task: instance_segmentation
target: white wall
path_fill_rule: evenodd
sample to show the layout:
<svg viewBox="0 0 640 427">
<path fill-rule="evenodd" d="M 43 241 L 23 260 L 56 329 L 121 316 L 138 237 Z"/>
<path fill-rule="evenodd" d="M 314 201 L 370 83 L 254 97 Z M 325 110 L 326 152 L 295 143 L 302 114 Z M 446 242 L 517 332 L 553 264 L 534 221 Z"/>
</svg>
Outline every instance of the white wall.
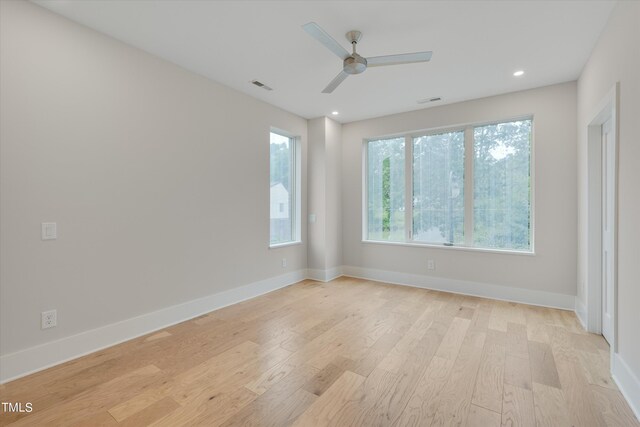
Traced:
<svg viewBox="0 0 640 427">
<path fill-rule="evenodd" d="M 307 267 L 307 244 L 269 250 L 269 134 L 271 125 L 301 136 L 303 152 L 303 189 L 305 185 L 307 121 L 199 76 L 26 2 L 1 1 L 0 41 L 1 140 L 1 259 L 0 351 L 2 355 L 145 313 Z M 56 241 L 40 241 L 40 222 L 57 221 L 59 237 Z M 58 309 L 58 328 L 40 330 L 40 311 Z M 281 268 L 282 257 L 288 258 L 288 268 Z M 307 203 L 302 200 L 304 218 Z M 305 220 L 301 234 L 306 237 Z"/>
<path fill-rule="evenodd" d="M 308 129 L 309 158 L 308 173 L 308 209 L 310 214 L 315 214 L 316 220 L 308 225 L 309 239 L 308 261 L 310 270 L 317 270 L 319 275 L 313 277 L 324 280 L 329 278 L 323 272 L 340 267 L 342 263 L 342 223 L 341 198 L 342 194 L 341 185 L 341 146 L 342 126 L 337 122 L 326 117 L 309 120 Z"/>
<path fill-rule="evenodd" d="M 618 81 L 620 92 L 618 111 L 619 124 L 618 135 L 619 148 L 618 181 L 618 344 L 619 356 L 636 376 L 636 383 L 640 375 L 640 342 L 638 330 L 640 323 L 640 311 L 637 306 L 640 301 L 640 258 L 638 254 L 638 244 L 640 237 L 640 117 L 640 3 L 620 1 L 616 6 L 578 82 L 578 151 L 579 207 L 578 298 L 584 305 L 585 279 L 587 275 L 587 196 L 587 127 L 600 102 Z M 636 411 L 640 410 L 640 394 L 637 394 Z M 640 393 L 640 383 L 637 383 L 637 393 Z"/>
<path fill-rule="evenodd" d="M 325 145 L 326 135 L 326 126 L 325 122 L 326 118 L 320 117 L 308 121 L 308 141 L 309 159 L 312 159 L 308 163 L 308 183 L 307 187 L 308 195 L 308 212 L 316 216 L 315 223 L 308 223 L 308 268 L 313 269 L 322 270 L 326 269 L 325 255 L 326 251 L 326 241 L 325 237 L 326 223 L 325 207 L 326 203 L 326 149 Z"/>
<path fill-rule="evenodd" d="M 327 228 L 326 237 L 327 244 L 326 263 L 326 268 L 329 269 L 338 267 L 342 265 L 342 184 L 342 176 L 341 172 L 342 164 L 342 125 L 336 121 L 326 118 L 326 195 Z"/>
<path fill-rule="evenodd" d="M 431 275 L 443 278 L 470 281 L 575 296 L 576 286 L 576 229 L 576 155 L 576 86 L 573 82 L 563 84 L 378 118 L 343 125 L 343 246 L 344 265 L 422 275 L 428 275 L 427 259 L 435 259 L 436 269 Z M 364 139 L 417 130 L 504 119 L 533 113 L 534 119 L 535 196 L 535 256 L 527 255 L 501 254 L 443 248 L 411 247 L 362 242 L 362 145 Z"/>
</svg>

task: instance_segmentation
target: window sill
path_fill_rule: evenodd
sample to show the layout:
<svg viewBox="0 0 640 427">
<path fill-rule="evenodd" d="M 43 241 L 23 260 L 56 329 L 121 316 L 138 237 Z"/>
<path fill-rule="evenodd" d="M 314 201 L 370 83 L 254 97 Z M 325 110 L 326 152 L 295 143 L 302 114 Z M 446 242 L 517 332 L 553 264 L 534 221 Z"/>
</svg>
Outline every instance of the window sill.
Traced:
<svg viewBox="0 0 640 427">
<path fill-rule="evenodd" d="M 364 239 L 360 242 L 367 244 L 375 244 L 395 246 L 418 247 L 423 247 L 433 249 L 439 249 L 459 251 L 481 252 L 486 253 L 492 253 L 506 255 L 515 255 L 534 256 L 536 255 L 535 251 L 512 250 L 502 249 L 479 248 L 462 246 L 450 246 L 412 242 L 395 242 L 387 241 L 365 240 Z"/>
<path fill-rule="evenodd" d="M 269 245 L 269 249 L 275 249 L 289 246 L 300 245 L 303 243 L 301 240 L 297 240 L 299 241 L 294 241 L 281 243 Z"/>
</svg>

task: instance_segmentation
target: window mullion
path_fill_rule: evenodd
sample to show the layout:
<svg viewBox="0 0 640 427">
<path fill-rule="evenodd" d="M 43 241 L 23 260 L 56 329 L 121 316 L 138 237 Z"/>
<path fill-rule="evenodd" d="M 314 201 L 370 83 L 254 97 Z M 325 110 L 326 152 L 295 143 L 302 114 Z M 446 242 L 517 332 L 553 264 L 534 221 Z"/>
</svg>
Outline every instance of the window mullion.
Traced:
<svg viewBox="0 0 640 427">
<path fill-rule="evenodd" d="M 474 160 L 473 133 L 473 127 L 470 126 L 465 128 L 464 141 L 465 152 L 464 161 L 464 169 L 465 173 L 464 178 L 464 238 L 465 246 L 473 246 L 473 232 L 474 228 L 473 221 L 473 214 L 474 190 L 473 186 L 474 182 L 473 170 Z"/>
<path fill-rule="evenodd" d="M 405 241 L 409 242 L 413 240 L 413 138 L 408 135 L 405 138 L 405 207 Z"/>
</svg>

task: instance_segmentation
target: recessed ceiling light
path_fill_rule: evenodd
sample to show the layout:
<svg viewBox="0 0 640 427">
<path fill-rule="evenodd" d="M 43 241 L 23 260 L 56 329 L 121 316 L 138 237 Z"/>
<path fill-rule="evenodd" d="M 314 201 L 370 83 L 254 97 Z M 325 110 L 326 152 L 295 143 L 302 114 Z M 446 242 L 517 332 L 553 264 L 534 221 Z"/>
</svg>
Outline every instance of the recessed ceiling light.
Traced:
<svg viewBox="0 0 640 427">
<path fill-rule="evenodd" d="M 338 111 L 334 111 L 330 114 L 334 115 L 338 115 L 340 113 Z"/>
<path fill-rule="evenodd" d="M 522 70 L 518 70 L 513 73 L 513 76 L 518 77 L 522 76 L 523 74 L 524 76 L 524 71 Z"/>
</svg>

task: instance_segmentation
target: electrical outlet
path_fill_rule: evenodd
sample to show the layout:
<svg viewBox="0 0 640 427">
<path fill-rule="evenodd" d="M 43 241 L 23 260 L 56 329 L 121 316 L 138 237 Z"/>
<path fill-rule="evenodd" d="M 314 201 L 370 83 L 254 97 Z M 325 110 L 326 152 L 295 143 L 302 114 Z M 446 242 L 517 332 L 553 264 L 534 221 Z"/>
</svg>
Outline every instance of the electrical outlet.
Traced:
<svg viewBox="0 0 640 427">
<path fill-rule="evenodd" d="M 41 223 L 41 239 L 44 240 L 53 240 L 57 239 L 57 224 L 55 223 Z"/>
<path fill-rule="evenodd" d="M 48 310 L 50 311 L 45 311 L 41 313 L 41 328 L 44 329 L 51 328 L 57 326 L 57 310 Z"/>
<path fill-rule="evenodd" d="M 435 270 L 435 261 L 431 259 L 430 258 L 427 262 L 427 269 L 430 270 Z"/>
<path fill-rule="evenodd" d="M 287 262 L 286 258 L 282 258 L 282 268 L 286 268 L 287 266 Z"/>
</svg>

